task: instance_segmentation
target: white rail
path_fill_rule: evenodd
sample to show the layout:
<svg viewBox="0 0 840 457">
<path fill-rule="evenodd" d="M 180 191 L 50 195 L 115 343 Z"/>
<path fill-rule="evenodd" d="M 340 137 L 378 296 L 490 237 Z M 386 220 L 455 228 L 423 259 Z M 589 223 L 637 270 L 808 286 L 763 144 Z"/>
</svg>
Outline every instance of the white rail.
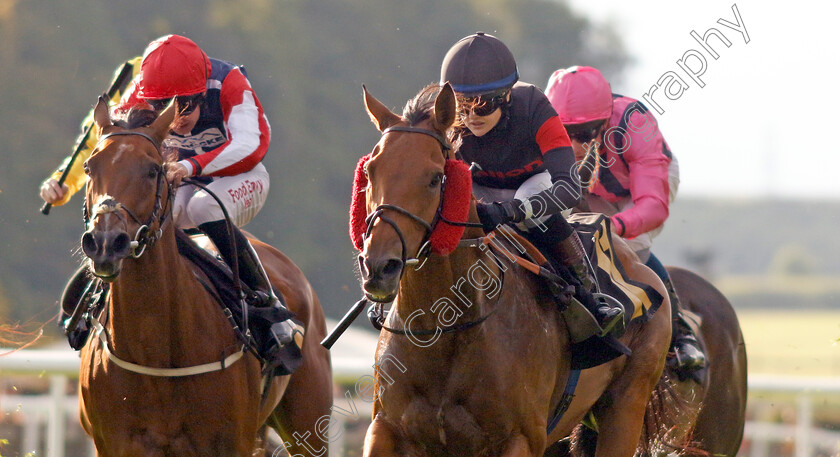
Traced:
<svg viewBox="0 0 840 457">
<path fill-rule="evenodd" d="M 20 375 L 33 376 L 48 376 L 50 381 L 49 394 L 40 396 L 0 394 L 0 410 L 5 414 L 23 411 L 46 419 L 47 428 L 46 457 L 64 457 L 65 428 L 68 420 L 78 420 L 78 400 L 76 395 L 66 395 L 67 381 L 78 377 L 79 365 L 78 354 L 68 350 L 22 350 L 0 356 L 0 376 Z M 840 433 L 813 427 L 812 394 L 840 393 L 840 378 L 817 377 L 806 378 L 751 375 L 749 379 L 749 389 L 752 395 L 758 392 L 793 393 L 797 395 L 797 421 L 795 425 L 788 425 L 748 422 L 745 431 L 745 438 L 751 439 L 750 457 L 764 457 L 768 455 L 769 444 L 794 437 L 796 457 L 813 457 L 818 450 L 833 450 L 835 456 L 840 448 Z M 343 380 L 353 379 L 373 373 L 371 358 L 363 357 L 334 357 L 332 361 L 335 377 Z M 24 431 L 24 451 L 30 451 L 38 447 L 37 423 Z M 9 352 L 0 348 L 0 355 Z"/>
</svg>

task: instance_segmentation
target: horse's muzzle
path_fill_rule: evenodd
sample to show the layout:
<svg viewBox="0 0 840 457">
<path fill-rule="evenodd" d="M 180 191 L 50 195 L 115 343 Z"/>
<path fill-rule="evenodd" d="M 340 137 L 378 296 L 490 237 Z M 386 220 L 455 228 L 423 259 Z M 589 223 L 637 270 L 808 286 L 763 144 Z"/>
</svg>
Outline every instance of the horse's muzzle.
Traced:
<svg viewBox="0 0 840 457">
<path fill-rule="evenodd" d="M 121 230 L 100 231 L 102 230 L 91 229 L 82 236 L 82 249 L 85 255 L 90 259 L 93 269 L 93 273 L 97 276 L 108 281 L 113 281 L 119 273 L 121 261 L 129 255 L 131 251 L 131 240 L 127 233 Z"/>
<path fill-rule="evenodd" d="M 360 270 L 363 280 L 363 287 L 366 297 L 373 301 L 386 303 L 393 301 L 397 294 L 404 264 L 400 259 L 395 257 L 379 259 L 373 259 L 361 254 L 358 258 Z"/>
</svg>

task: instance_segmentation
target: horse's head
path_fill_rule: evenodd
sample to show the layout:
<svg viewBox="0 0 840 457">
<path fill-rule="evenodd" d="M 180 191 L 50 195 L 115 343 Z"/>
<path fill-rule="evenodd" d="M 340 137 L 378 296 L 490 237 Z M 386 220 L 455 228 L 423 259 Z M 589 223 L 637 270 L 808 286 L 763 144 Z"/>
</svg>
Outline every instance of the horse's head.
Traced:
<svg viewBox="0 0 840 457">
<path fill-rule="evenodd" d="M 464 230 L 462 225 L 451 225 L 447 221 L 464 222 L 468 215 L 471 192 L 468 168 L 452 158 L 448 137 L 456 118 L 456 102 L 453 90 L 447 83 L 442 88 L 436 85 L 428 86 L 407 103 L 402 116 L 396 115 L 364 89 L 364 99 L 368 114 L 382 135 L 372 152 L 360 160 L 354 191 L 354 206 L 351 218 L 351 236 L 360 252 L 359 261 L 365 293 L 369 299 L 380 302 L 390 302 L 396 297 L 400 279 L 406 265 L 424 258 L 431 251 L 446 255 L 454 249 Z"/>
<path fill-rule="evenodd" d="M 151 125 L 135 129 L 128 129 L 115 125 L 111 120 L 107 100 L 101 96 L 94 110 L 94 120 L 99 136 L 99 140 L 89 159 L 83 165 L 88 177 L 84 212 L 87 230 L 82 237 L 82 250 L 89 260 L 92 273 L 111 282 L 119 273 L 123 259 L 130 255 L 137 258 L 159 236 L 170 200 L 169 186 L 166 178 L 159 146 L 168 132 L 176 110 L 171 106 L 160 115 Z"/>
</svg>

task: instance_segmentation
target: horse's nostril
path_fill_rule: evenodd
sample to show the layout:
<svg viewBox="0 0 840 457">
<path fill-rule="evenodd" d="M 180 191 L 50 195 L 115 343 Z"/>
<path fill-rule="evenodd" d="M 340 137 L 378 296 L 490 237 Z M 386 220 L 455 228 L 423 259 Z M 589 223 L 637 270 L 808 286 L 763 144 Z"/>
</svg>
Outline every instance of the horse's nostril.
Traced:
<svg viewBox="0 0 840 457">
<path fill-rule="evenodd" d="M 85 232 L 82 238 L 82 249 L 85 255 L 89 257 L 93 257 L 96 253 L 98 249 L 97 243 L 94 236 L 91 232 Z"/>
<path fill-rule="evenodd" d="M 403 266 L 403 262 L 398 259 L 389 259 L 386 263 L 382 271 L 384 277 L 395 276 L 399 274 Z"/>
<path fill-rule="evenodd" d="M 113 243 L 113 252 L 116 254 L 123 254 L 127 253 L 130 249 L 130 239 L 126 233 L 120 233 L 114 238 Z"/>
</svg>

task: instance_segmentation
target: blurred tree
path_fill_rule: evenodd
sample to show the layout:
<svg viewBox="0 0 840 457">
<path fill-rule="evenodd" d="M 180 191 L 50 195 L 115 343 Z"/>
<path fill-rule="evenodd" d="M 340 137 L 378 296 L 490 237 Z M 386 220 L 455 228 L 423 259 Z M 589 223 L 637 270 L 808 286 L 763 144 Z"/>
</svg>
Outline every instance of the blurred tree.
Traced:
<svg viewBox="0 0 840 457">
<path fill-rule="evenodd" d="M 272 176 L 270 200 L 248 230 L 286 252 L 311 279 L 330 316 L 339 316 L 359 295 L 353 251 L 347 235 L 347 213 L 352 174 L 357 158 L 371 150 L 378 137 L 362 107 L 361 83 L 387 104 L 397 109 L 424 85 L 438 80 L 440 63 L 447 49 L 457 40 L 480 29 L 497 35 L 509 45 L 519 61 L 523 80 L 543 86 L 554 68 L 578 64 L 597 65 L 613 78 L 627 60 L 618 37 L 571 11 L 565 4 L 546 0 L 431 0 L 416 2 L 385 0 L 243 0 L 238 2 L 187 0 L 154 3 L 119 0 L 80 0 L 73 2 L 0 0 L 0 128 L 0 137 L 4 138 L 6 165 L 0 168 L 0 277 L 4 278 L 10 302 L 22 304 L 7 312 L 19 319 L 53 308 L 64 282 L 79 261 L 78 245 L 83 226 L 80 215 L 81 198 L 75 197 L 66 207 L 54 208 L 48 219 L 38 214 L 37 187 L 70 151 L 81 120 L 107 84 L 116 65 L 142 51 L 150 40 L 168 33 L 184 34 L 195 40 L 209 55 L 244 65 L 265 108 L 272 127 L 272 145 L 265 162 Z"/>
</svg>

